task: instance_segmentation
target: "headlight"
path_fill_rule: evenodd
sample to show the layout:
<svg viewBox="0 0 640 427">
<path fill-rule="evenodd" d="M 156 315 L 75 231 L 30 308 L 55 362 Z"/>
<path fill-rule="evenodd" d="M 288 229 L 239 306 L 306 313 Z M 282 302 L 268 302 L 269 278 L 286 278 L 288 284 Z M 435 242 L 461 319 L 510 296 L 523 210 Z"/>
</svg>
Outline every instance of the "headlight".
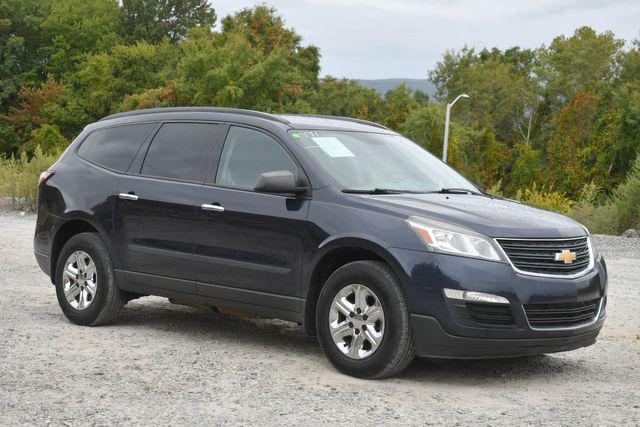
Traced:
<svg viewBox="0 0 640 427">
<path fill-rule="evenodd" d="M 429 250 L 444 253 L 496 261 L 504 261 L 503 258 L 496 249 L 493 242 L 489 238 L 465 229 L 455 226 L 412 216 L 405 220 Z"/>
</svg>

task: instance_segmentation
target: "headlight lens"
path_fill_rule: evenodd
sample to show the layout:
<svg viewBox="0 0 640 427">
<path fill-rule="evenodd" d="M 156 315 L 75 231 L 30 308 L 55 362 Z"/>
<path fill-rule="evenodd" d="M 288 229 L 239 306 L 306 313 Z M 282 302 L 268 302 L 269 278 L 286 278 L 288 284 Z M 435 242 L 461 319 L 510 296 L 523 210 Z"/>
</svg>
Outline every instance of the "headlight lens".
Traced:
<svg viewBox="0 0 640 427">
<path fill-rule="evenodd" d="M 416 217 L 411 217 L 406 220 L 408 224 L 418 236 L 429 250 L 439 252 L 495 261 L 503 261 L 502 256 L 498 252 L 489 238 L 476 234 L 465 233 L 461 231 L 454 231 L 455 226 L 448 226 L 445 224 L 436 224 L 422 218 Z"/>
</svg>

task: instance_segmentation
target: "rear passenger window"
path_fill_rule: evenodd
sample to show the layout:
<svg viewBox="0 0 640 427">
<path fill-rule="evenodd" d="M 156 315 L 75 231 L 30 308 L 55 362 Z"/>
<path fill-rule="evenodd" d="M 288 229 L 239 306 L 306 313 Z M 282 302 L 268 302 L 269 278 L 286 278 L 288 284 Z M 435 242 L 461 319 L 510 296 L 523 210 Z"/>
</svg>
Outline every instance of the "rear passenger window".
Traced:
<svg viewBox="0 0 640 427">
<path fill-rule="evenodd" d="M 245 189 L 253 189 L 261 173 L 285 170 L 297 175 L 299 171 L 296 164 L 284 148 L 273 138 L 261 132 L 241 127 L 231 127 L 226 138 L 217 173 L 216 184 Z"/>
<path fill-rule="evenodd" d="M 198 181 L 202 180 L 207 152 L 217 125 L 202 123 L 168 123 L 163 125 L 152 142 L 147 152 L 142 169 L 143 175 L 186 181 Z"/>
<path fill-rule="evenodd" d="M 156 124 L 138 124 L 136 125 L 128 125 L 104 129 L 96 131 L 90 134 L 80 146 L 77 153 L 80 157 L 95 164 L 120 172 L 124 172 L 128 169 L 136 154 L 155 125 Z"/>
</svg>

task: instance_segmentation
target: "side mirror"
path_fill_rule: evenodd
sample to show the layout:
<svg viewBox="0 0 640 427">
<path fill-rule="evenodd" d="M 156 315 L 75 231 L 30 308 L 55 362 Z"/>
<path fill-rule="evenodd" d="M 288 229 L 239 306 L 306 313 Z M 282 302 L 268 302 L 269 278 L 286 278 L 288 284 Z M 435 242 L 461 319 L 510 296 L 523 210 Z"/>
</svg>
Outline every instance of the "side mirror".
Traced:
<svg viewBox="0 0 640 427">
<path fill-rule="evenodd" d="M 305 186 L 301 187 L 297 185 L 296 178 L 292 172 L 284 170 L 280 171 L 275 171 L 262 173 L 259 177 L 254 188 L 255 191 L 261 192 L 285 194 L 294 194 L 305 193 L 310 189 Z"/>
</svg>

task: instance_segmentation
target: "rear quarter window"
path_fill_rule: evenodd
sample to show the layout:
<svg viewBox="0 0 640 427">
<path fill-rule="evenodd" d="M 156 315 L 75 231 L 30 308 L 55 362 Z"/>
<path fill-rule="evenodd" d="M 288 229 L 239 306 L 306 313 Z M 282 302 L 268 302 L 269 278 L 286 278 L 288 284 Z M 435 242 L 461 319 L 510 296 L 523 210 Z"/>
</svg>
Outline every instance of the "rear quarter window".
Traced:
<svg viewBox="0 0 640 427">
<path fill-rule="evenodd" d="M 86 138 L 77 151 L 78 156 L 90 162 L 118 172 L 126 172 L 131 164 L 136 154 L 144 142 L 151 131 L 156 125 L 152 123 L 147 124 L 141 124 L 121 126 L 94 131 Z"/>
</svg>

